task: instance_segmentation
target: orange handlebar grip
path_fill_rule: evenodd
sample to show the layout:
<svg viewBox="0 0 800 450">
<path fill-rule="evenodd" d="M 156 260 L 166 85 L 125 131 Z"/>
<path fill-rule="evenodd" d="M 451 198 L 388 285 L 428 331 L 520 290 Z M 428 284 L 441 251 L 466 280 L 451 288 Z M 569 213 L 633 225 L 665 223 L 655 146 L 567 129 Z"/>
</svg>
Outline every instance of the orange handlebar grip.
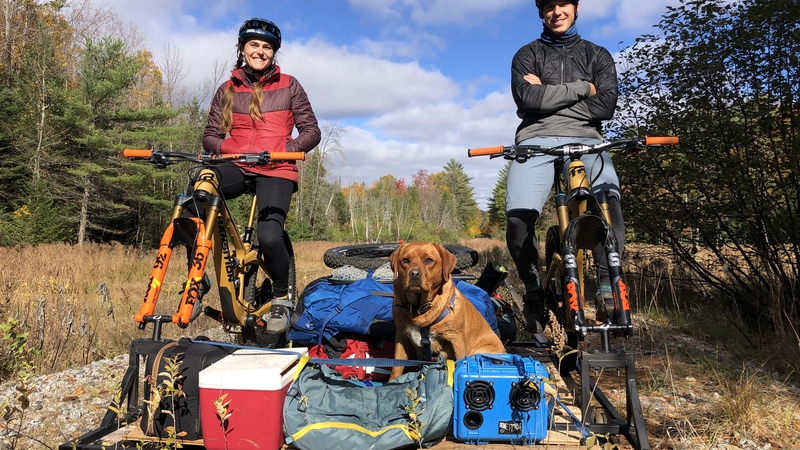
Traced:
<svg viewBox="0 0 800 450">
<path fill-rule="evenodd" d="M 149 158 L 154 150 L 144 149 L 123 149 L 123 156 L 126 158 Z"/>
<path fill-rule="evenodd" d="M 282 160 L 286 161 L 295 160 L 305 160 L 306 152 L 270 152 L 269 155 L 270 160 Z"/>
<path fill-rule="evenodd" d="M 645 145 L 677 145 L 679 142 L 679 137 L 675 136 L 646 136 L 645 139 Z"/>
<path fill-rule="evenodd" d="M 489 155 L 502 154 L 503 152 L 503 146 L 494 146 L 496 147 L 477 148 L 468 150 L 468 157 Z"/>
</svg>

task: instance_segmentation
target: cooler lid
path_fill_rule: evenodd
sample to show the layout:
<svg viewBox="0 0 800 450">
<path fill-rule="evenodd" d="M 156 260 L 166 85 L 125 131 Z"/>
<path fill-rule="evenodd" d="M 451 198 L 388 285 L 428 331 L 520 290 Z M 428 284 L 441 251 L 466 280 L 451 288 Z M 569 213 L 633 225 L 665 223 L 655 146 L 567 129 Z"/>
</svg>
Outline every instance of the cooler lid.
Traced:
<svg viewBox="0 0 800 450">
<path fill-rule="evenodd" d="M 300 347 L 287 349 L 239 349 L 199 372 L 199 388 L 220 388 L 240 390 L 275 390 L 283 388 L 291 381 L 299 358 L 307 353 L 307 348 Z"/>
</svg>

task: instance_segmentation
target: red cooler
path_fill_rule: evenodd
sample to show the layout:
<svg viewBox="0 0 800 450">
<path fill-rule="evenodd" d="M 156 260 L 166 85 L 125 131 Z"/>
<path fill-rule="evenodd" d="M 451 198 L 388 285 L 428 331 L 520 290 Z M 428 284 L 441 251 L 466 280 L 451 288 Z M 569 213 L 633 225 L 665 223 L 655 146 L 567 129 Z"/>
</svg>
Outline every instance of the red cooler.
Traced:
<svg viewBox="0 0 800 450">
<path fill-rule="evenodd" d="M 284 444 L 282 411 L 286 393 L 292 380 L 299 357 L 307 353 L 305 348 L 275 350 L 263 349 L 241 349 L 200 371 L 199 383 L 200 417 L 204 446 L 208 450 L 233 450 L 244 449 L 277 450 Z M 229 416 L 226 423 L 221 422 L 215 404 L 224 394 Z"/>
</svg>

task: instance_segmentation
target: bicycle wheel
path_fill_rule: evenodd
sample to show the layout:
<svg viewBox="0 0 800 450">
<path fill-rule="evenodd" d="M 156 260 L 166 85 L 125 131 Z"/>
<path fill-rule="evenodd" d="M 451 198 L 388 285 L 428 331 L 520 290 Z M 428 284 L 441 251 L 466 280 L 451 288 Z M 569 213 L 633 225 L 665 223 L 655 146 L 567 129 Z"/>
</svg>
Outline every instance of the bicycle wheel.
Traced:
<svg viewBox="0 0 800 450">
<path fill-rule="evenodd" d="M 548 229 L 547 233 L 545 250 L 545 271 L 547 278 L 544 283 L 546 287 L 545 294 L 546 303 L 557 319 L 558 323 L 563 330 L 565 335 L 565 349 L 568 354 L 560 360 L 560 371 L 565 374 L 577 367 L 577 353 L 570 353 L 571 350 L 577 350 L 579 343 L 578 333 L 566 327 L 568 310 L 565 295 L 565 285 L 563 263 L 561 256 L 561 240 L 559 226 L 553 226 Z"/>
<path fill-rule="evenodd" d="M 333 248 L 325 251 L 323 255 L 323 261 L 327 267 L 336 268 L 348 265 L 364 270 L 375 269 L 389 262 L 389 256 L 399 247 L 400 243 L 381 243 L 379 244 L 355 244 Z M 454 244 L 443 244 L 444 248 L 451 252 L 456 258 L 456 270 L 463 270 L 474 266 L 478 260 L 478 254 L 475 250 L 465 246 Z"/>
</svg>

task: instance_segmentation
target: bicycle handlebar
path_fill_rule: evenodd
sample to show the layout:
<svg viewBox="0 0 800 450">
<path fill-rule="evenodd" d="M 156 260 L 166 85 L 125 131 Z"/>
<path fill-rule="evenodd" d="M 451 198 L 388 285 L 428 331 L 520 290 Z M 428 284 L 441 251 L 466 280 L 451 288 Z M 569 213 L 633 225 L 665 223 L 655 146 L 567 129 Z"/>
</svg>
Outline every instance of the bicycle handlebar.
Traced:
<svg viewBox="0 0 800 450">
<path fill-rule="evenodd" d="M 552 147 L 536 145 L 522 145 L 502 146 L 468 149 L 468 157 L 487 156 L 493 157 L 502 156 L 507 159 L 515 159 L 519 158 L 526 159 L 536 155 L 571 156 L 579 156 L 598 153 L 615 148 L 622 148 L 629 151 L 638 150 L 651 146 L 670 145 L 675 145 L 679 143 L 679 138 L 674 136 L 649 136 L 642 138 L 637 138 L 608 141 L 592 145 L 570 143 Z"/>
<path fill-rule="evenodd" d="M 124 149 L 122 154 L 124 158 L 133 159 L 147 159 L 152 163 L 165 165 L 174 163 L 174 159 L 203 163 L 210 163 L 226 161 L 256 164 L 266 164 L 273 161 L 300 161 L 305 160 L 305 152 L 266 152 L 243 154 L 225 154 L 215 155 L 206 153 L 202 154 L 198 154 L 178 152 L 163 152 L 159 150 L 143 149 Z"/>
<path fill-rule="evenodd" d="M 644 144 L 645 146 L 662 145 L 675 145 L 679 144 L 679 138 L 676 136 L 646 136 Z"/>
</svg>

